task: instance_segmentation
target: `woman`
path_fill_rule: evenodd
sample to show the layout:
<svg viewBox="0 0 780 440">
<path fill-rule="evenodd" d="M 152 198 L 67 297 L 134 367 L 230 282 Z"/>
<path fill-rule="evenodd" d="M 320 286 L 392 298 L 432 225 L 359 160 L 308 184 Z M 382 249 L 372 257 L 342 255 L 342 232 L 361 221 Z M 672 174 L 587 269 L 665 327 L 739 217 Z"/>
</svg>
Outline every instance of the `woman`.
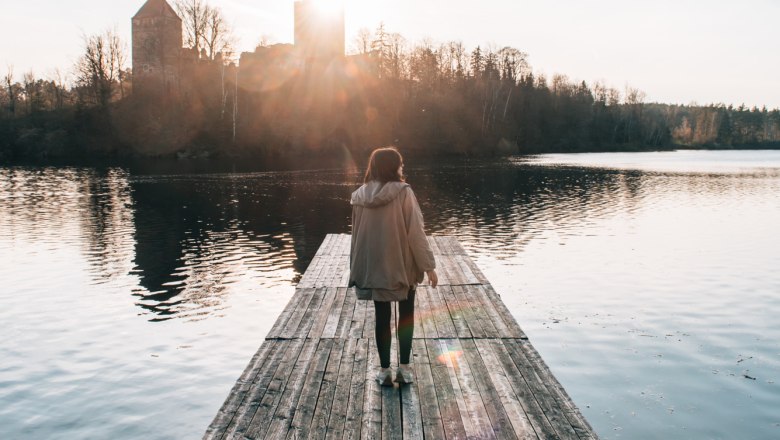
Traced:
<svg viewBox="0 0 780 440">
<path fill-rule="evenodd" d="M 397 332 L 399 344 L 400 363 L 395 380 L 400 383 L 411 383 L 414 377 L 409 367 L 414 326 L 414 305 L 416 284 L 421 283 L 426 273 L 433 288 L 438 282 L 433 254 L 424 232 L 423 216 L 411 187 L 404 181 L 402 156 L 394 147 L 376 149 L 372 152 L 363 185 L 352 194 L 351 203 L 353 207 L 352 221 L 353 227 L 351 243 L 349 285 L 355 287 L 358 299 L 373 300 L 376 313 L 375 333 L 381 368 L 376 379 L 384 386 L 394 386 L 390 367 L 391 333 L 391 302 L 398 302 L 398 323 Z"/>
</svg>

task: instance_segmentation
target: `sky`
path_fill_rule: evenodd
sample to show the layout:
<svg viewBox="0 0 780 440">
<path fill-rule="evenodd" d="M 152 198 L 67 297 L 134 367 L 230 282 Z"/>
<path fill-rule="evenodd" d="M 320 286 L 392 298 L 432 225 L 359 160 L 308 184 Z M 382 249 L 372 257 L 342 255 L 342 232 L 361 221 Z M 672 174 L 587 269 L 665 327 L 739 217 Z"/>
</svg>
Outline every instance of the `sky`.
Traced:
<svg viewBox="0 0 780 440">
<path fill-rule="evenodd" d="M 347 47 L 352 46 L 354 36 L 361 27 L 374 29 L 383 21 L 387 31 L 399 33 L 412 43 L 424 39 L 440 42 L 459 40 L 470 50 L 477 46 L 514 47 L 527 53 L 535 73 L 564 74 L 574 80 L 591 83 L 597 79 L 621 90 L 628 85 L 646 92 L 646 101 L 704 105 L 714 103 L 780 108 L 780 0 L 566 0 L 544 1 L 508 0 L 343 0 L 345 4 Z M 5 75 L 8 66 L 13 65 L 16 78 L 31 70 L 43 78 L 52 75 L 55 69 L 70 72 L 82 49 L 83 37 L 114 27 L 130 46 L 130 20 L 145 0 L 28 0 L 22 1 L 0 0 L 0 74 Z M 284 43 L 293 41 L 293 0 L 210 0 L 211 5 L 220 7 L 233 28 L 240 51 L 251 51 L 265 34 L 271 42 Z"/>
</svg>

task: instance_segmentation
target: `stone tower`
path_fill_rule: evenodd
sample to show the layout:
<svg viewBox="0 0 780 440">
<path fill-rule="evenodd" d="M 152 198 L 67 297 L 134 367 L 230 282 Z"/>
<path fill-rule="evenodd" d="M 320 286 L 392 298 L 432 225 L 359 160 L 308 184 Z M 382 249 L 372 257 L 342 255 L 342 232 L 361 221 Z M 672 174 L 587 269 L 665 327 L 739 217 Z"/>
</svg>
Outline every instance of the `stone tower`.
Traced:
<svg viewBox="0 0 780 440">
<path fill-rule="evenodd" d="M 170 93 L 177 89 L 181 71 L 182 39 L 182 21 L 175 11 L 166 0 L 147 0 L 132 19 L 132 62 L 134 87 L 135 91 L 157 92 L 162 91 Z"/>
<path fill-rule="evenodd" d="M 294 14 L 295 26 L 294 30 L 295 46 L 308 62 L 328 62 L 345 56 L 345 24 L 343 8 L 329 14 L 320 9 L 316 1 L 310 0 L 299 0 L 294 3 Z"/>
</svg>

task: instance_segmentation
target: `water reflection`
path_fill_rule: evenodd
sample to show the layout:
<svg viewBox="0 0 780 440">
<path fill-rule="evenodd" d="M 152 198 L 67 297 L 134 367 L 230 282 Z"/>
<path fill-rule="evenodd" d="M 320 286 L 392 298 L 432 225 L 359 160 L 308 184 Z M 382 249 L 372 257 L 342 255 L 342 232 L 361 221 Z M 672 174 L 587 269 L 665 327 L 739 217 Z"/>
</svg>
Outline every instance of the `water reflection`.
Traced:
<svg viewBox="0 0 780 440">
<path fill-rule="evenodd" d="M 0 321 L 7 337 L 0 341 L 0 424 L 13 434 L 34 432 L 39 437 L 99 438 L 109 436 L 143 439 L 152 436 L 179 438 L 200 436 L 251 354 L 280 311 L 326 234 L 350 232 L 349 193 L 360 184 L 360 174 L 342 170 L 260 173 L 144 175 L 117 168 L 0 168 Z M 611 166 L 599 168 L 591 163 L 554 163 L 557 158 L 408 164 L 406 171 L 421 203 L 429 233 L 455 234 L 478 262 L 560 380 L 604 439 L 617 428 L 633 439 L 652 431 L 665 438 L 711 436 L 712 428 L 697 414 L 715 414 L 724 407 L 739 410 L 740 424 L 718 425 L 716 434 L 749 432 L 753 438 L 769 438 L 780 397 L 772 384 L 780 377 L 777 291 L 780 285 L 777 225 L 780 221 L 780 158 L 774 158 L 773 167 L 724 171 L 697 166 L 693 172 Z M 676 406 L 673 420 L 666 407 Z"/>
<path fill-rule="evenodd" d="M 231 285 L 247 277 L 262 285 L 295 284 L 306 267 L 326 233 L 346 231 L 348 214 L 342 186 L 332 182 L 318 182 L 298 173 L 262 174 L 152 177 L 137 178 L 130 183 L 135 209 L 135 261 L 140 287 L 133 292 L 140 297 L 139 306 L 157 315 L 156 319 L 167 319 L 173 316 L 201 316 L 219 309 L 222 297 Z"/>
</svg>

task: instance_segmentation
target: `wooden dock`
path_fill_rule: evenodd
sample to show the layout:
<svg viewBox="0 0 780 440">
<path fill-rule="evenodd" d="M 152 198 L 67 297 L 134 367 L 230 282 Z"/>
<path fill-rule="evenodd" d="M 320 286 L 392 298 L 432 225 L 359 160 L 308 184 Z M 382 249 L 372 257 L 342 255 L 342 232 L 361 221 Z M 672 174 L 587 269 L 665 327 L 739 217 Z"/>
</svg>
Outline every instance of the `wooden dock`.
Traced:
<svg viewBox="0 0 780 440">
<path fill-rule="evenodd" d="M 436 256 L 440 285 L 436 288 L 418 287 L 413 361 L 415 384 L 381 388 L 374 379 L 378 363 L 374 338 L 374 309 L 371 301 L 357 301 L 353 291 L 347 288 L 350 236 L 328 234 L 290 300 L 204 435 L 205 439 L 292 439 L 596 439 L 595 433 L 537 353 L 499 297 L 454 237 L 430 237 Z M 397 366 L 397 341 L 393 338 L 393 366 Z"/>
</svg>

